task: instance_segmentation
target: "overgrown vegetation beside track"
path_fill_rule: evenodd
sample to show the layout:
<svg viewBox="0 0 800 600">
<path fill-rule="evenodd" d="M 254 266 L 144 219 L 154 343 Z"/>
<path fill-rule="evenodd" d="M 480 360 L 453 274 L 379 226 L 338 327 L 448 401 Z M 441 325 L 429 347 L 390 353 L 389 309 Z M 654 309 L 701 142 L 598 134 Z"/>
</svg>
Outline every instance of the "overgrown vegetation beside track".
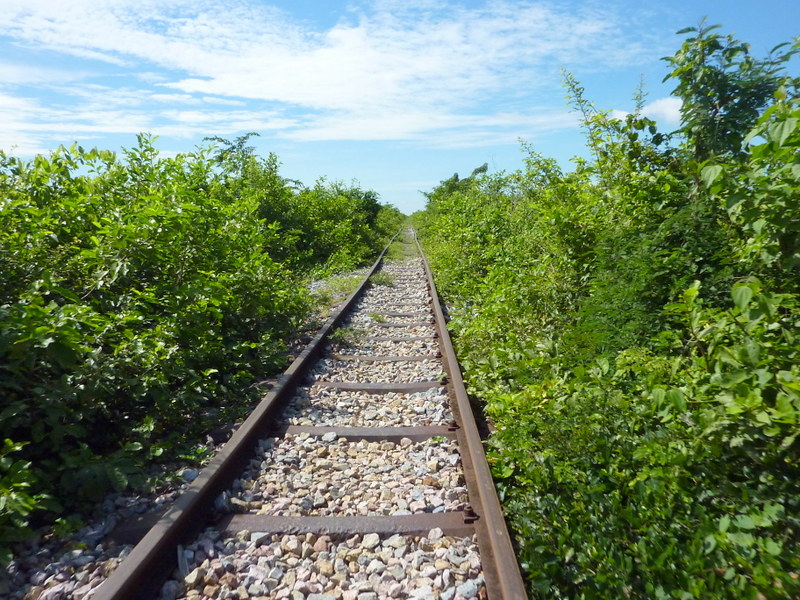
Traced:
<svg viewBox="0 0 800 600">
<path fill-rule="evenodd" d="M 140 135 L 139 145 L 118 157 L 109 152 L 71 147 L 26 162 L 0 153 L 0 439 L 6 442 L 0 449 L 0 562 L 8 559 L 9 544 L 27 535 L 30 516 L 43 510 L 67 510 L 110 491 L 145 484 L 144 465 L 158 458 L 173 459 L 185 449 L 185 441 L 203 439 L 210 426 L 235 419 L 259 396 L 258 381 L 282 369 L 287 361 L 286 341 L 308 313 L 312 302 L 304 281 L 355 267 L 372 259 L 404 219 L 396 208 L 380 205 L 376 194 L 358 187 L 320 181 L 310 189 L 280 176 L 277 157 L 259 158 L 245 145 L 247 138 L 172 158 L 160 157 L 149 137 Z"/>
<path fill-rule="evenodd" d="M 594 109 L 573 77 L 566 78 L 572 102 L 582 115 L 593 159 L 576 161 L 575 171 L 564 173 L 554 162 L 529 151 L 524 170 L 488 175 L 483 167 L 464 180 L 454 176 L 431 192 L 426 210 L 414 217 L 440 287 L 453 307 L 451 325 L 471 393 L 481 400 L 497 429 L 490 440 L 490 458 L 534 598 L 800 598 L 800 338 L 800 79 L 787 73 L 787 65 L 800 44 L 780 49 L 765 60 L 754 59 L 745 45 L 704 25 L 691 33 L 668 63 L 682 106 L 683 126 L 667 135 L 638 113 L 618 121 Z"/>
</svg>

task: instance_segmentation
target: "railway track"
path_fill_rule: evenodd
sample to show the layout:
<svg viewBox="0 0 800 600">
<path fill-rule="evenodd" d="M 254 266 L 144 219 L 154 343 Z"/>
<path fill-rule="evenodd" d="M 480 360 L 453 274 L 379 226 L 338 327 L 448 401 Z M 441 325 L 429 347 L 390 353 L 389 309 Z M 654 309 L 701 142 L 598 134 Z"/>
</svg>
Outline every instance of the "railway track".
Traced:
<svg viewBox="0 0 800 600">
<path fill-rule="evenodd" d="M 93 596 L 97 600 L 140 598 L 287 598 L 293 600 L 376 600 L 384 598 L 417 598 L 513 600 L 526 595 L 427 263 L 414 239 L 407 234 L 403 244 L 413 257 L 384 264 L 381 255 L 362 284 L 320 331 L 214 459 Z"/>
</svg>

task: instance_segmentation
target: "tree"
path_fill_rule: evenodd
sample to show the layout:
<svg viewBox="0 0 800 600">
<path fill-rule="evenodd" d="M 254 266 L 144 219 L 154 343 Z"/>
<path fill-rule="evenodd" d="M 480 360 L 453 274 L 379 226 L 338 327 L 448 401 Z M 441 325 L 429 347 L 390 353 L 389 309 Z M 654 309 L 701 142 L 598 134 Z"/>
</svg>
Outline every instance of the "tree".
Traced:
<svg viewBox="0 0 800 600">
<path fill-rule="evenodd" d="M 676 79 L 678 83 L 673 93 L 682 99 L 681 111 L 683 126 L 679 131 L 685 135 L 697 160 L 703 161 L 715 156 L 722 156 L 740 159 L 745 155 L 742 146 L 744 136 L 754 125 L 777 91 L 786 80 L 783 65 L 798 51 L 797 46 L 781 52 L 788 44 L 777 45 L 766 59 L 759 60 L 750 55 L 750 45 L 740 42 L 729 35 L 721 35 L 714 32 L 720 25 L 707 26 L 703 20 L 698 27 L 685 28 L 677 33 L 695 33 L 692 37 L 687 38 L 674 56 L 663 58 L 673 69 L 663 80 Z"/>
</svg>

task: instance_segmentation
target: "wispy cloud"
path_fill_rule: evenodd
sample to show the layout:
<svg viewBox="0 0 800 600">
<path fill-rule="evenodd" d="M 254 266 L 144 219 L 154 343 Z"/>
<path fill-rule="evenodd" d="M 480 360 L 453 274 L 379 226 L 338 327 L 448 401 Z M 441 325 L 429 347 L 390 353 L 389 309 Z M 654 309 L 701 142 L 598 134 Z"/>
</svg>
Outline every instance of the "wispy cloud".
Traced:
<svg viewBox="0 0 800 600">
<path fill-rule="evenodd" d="M 558 66 L 632 64 L 647 55 L 641 43 L 623 37 L 617 17 L 611 12 L 536 2 L 497 2 L 468 6 L 432 0 L 379 0 L 354 6 L 332 27 L 315 29 L 268 5 L 248 0 L 232 0 L 223 6 L 208 0 L 55 0 L 4 0 L 0 29 L 18 48 L 68 57 L 71 68 L 29 70 L 9 60 L 0 63 L 0 78 L 8 102 L 25 97 L 18 86 L 37 86 L 61 94 L 46 107 L 27 99 L 15 118 L 0 125 L 0 143 L 5 145 L 17 135 L 36 146 L 45 139 L 45 130 L 81 135 L 142 129 L 183 136 L 260 129 L 294 140 L 409 140 L 441 146 L 443 134 L 455 145 L 480 145 L 574 125 L 574 119 L 552 103 L 545 111 L 531 109 L 558 84 Z M 675 106 L 653 103 L 653 110 L 667 116 Z M 110 84 L 109 77 L 126 82 L 119 88 Z"/>
<path fill-rule="evenodd" d="M 38 137 L 29 129 L 36 117 L 36 103 L 33 99 L 8 95 L 0 91 L 0 149 L 21 154 L 30 154 L 41 153 L 47 149 L 40 146 Z"/>
<path fill-rule="evenodd" d="M 681 115 L 680 111 L 682 106 L 681 100 L 674 97 L 667 97 L 652 102 L 643 107 L 642 112 L 643 116 L 650 118 L 670 126 L 676 126 L 680 124 L 681 120 Z"/>
<path fill-rule="evenodd" d="M 29 85 L 61 83 L 66 83 L 78 81 L 91 77 L 91 72 L 83 72 L 75 70 L 71 71 L 65 71 L 53 68 L 44 68 L 24 63 L 16 63 L 6 60 L 0 60 L 0 82 L 7 85 Z"/>
<path fill-rule="evenodd" d="M 578 121 L 574 113 L 563 110 L 542 109 L 528 114 L 512 113 L 499 113 L 491 115 L 459 114 L 447 111 L 423 110 L 412 110 L 399 114 L 376 114 L 370 117 L 358 114 L 339 113 L 311 118 L 302 127 L 289 130 L 285 135 L 292 139 L 300 141 L 326 140 L 330 141 L 343 139 L 360 140 L 391 139 L 417 143 L 432 148 L 460 148 L 498 144 L 514 144 L 520 138 L 532 138 L 541 133 L 575 127 Z"/>
<path fill-rule="evenodd" d="M 655 120 L 664 128 L 678 126 L 681 121 L 681 112 L 682 103 L 679 98 L 671 97 L 666 97 L 654 101 L 643 106 L 640 112 L 642 116 Z M 620 119 L 624 119 L 630 112 L 617 109 L 611 111 L 611 116 Z"/>
</svg>

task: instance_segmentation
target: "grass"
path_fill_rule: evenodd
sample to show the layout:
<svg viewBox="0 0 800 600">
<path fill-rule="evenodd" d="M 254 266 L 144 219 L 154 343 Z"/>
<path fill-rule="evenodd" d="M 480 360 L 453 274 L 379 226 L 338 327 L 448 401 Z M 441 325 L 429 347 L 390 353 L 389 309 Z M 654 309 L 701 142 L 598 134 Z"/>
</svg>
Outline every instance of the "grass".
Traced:
<svg viewBox="0 0 800 600">
<path fill-rule="evenodd" d="M 347 347 L 357 344 L 363 336 L 364 332 L 356 328 L 347 326 L 348 327 L 341 327 L 334 330 L 327 338 L 332 342 Z"/>
<path fill-rule="evenodd" d="M 347 298 L 357 287 L 363 279 L 363 275 L 338 275 L 329 278 L 323 282 L 323 284 L 311 293 L 319 318 L 323 318 L 332 310 Z"/>
<path fill-rule="evenodd" d="M 411 236 L 404 232 L 394 240 L 387 250 L 386 257 L 389 260 L 400 260 L 418 256 L 417 248 Z"/>
<path fill-rule="evenodd" d="M 394 277 L 389 273 L 381 271 L 376 273 L 369 278 L 369 282 L 374 285 L 394 286 Z"/>
</svg>

